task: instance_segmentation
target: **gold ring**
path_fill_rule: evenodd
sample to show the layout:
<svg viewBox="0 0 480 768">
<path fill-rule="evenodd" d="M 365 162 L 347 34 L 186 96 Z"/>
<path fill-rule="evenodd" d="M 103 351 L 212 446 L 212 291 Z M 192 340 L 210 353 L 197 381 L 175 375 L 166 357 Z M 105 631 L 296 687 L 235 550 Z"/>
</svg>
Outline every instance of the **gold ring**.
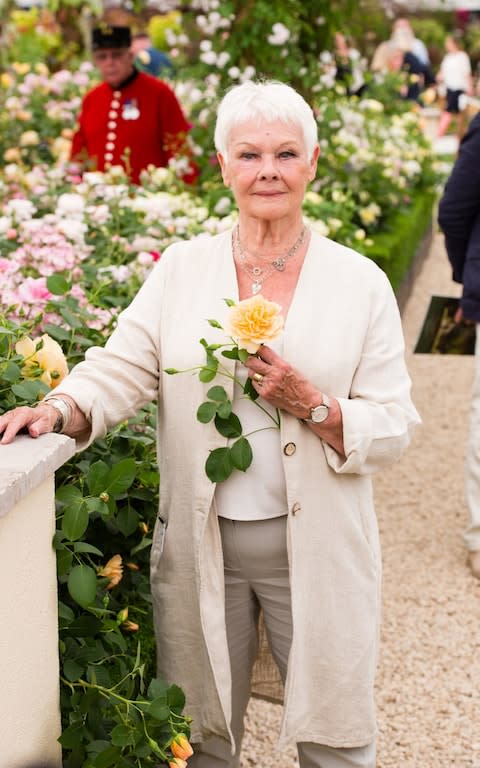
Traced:
<svg viewBox="0 0 480 768">
<path fill-rule="evenodd" d="M 256 372 L 253 376 L 253 380 L 260 384 L 263 382 L 264 376 L 261 374 Z"/>
</svg>

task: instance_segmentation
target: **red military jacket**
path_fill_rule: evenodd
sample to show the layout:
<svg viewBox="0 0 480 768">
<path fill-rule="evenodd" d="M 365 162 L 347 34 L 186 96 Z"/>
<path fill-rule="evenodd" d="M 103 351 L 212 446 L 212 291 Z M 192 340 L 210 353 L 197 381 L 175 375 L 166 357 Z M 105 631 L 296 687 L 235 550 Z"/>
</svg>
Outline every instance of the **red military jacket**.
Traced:
<svg viewBox="0 0 480 768">
<path fill-rule="evenodd" d="M 93 89 L 84 97 L 76 131 L 72 140 L 71 159 L 85 163 L 93 170 L 105 171 L 113 165 L 122 165 L 127 171 L 132 181 L 138 184 L 140 172 L 150 164 L 159 167 L 167 166 L 168 160 L 181 152 L 191 124 L 187 122 L 175 94 L 167 84 L 145 73 L 137 71 L 116 89 L 104 82 Z M 192 162 L 192 175 L 184 177 L 187 182 L 196 176 L 195 167 Z"/>
</svg>

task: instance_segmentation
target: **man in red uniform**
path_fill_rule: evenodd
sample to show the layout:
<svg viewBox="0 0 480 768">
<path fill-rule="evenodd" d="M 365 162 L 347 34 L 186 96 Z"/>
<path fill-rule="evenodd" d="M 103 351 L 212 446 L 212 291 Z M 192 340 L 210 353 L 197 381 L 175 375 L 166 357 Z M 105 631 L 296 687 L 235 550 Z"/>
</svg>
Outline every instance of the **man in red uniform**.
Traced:
<svg viewBox="0 0 480 768">
<path fill-rule="evenodd" d="M 123 165 L 133 183 L 139 183 L 140 172 L 151 164 L 158 167 L 166 167 L 170 158 L 186 156 L 187 164 L 183 177 L 185 181 L 193 182 L 198 174 L 197 168 L 190 158 L 186 137 L 191 125 L 187 121 L 173 91 L 166 83 L 136 69 L 133 63 L 134 55 L 131 49 L 131 35 L 129 27 L 111 26 L 105 24 L 93 30 L 92 44 L 93 60 L 104 81 L 84 97 L 76 131 L 72 141 L 71 160 L 80 162 L 86 167 L 101 171 L 107 170 L 113 165 Z"/>
</svg>

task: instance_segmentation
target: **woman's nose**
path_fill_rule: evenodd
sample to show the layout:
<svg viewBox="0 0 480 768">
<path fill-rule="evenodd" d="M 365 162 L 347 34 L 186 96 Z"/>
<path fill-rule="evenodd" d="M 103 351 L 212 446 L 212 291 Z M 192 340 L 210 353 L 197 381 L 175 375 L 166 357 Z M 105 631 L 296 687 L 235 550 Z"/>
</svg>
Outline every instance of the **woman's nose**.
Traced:
<svg viewBox="0 0 480 768">
<path fill-rule="evenodd" d="M 259 171 L 259 178 L 278 178 L 279 175 L 277 166 L 275 160 L 272 156 L 266 155 L 262 157 L 262 162 Z"/>
</svg>

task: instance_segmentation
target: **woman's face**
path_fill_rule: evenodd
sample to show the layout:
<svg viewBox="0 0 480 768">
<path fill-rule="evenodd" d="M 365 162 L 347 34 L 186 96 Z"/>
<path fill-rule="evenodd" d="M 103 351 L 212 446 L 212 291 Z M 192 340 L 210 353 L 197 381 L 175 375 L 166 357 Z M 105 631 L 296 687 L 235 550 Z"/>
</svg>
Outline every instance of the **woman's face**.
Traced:
<svg viewBox="0 0 480 768">
<path fill-rule="evenodd" d="M 307 184 L 315 177 L 319 149 L 317 145 L 310 159 L 307 155 L 302 129 L 298 126 L 277 121 L 270 123 L 253 120 L 239 124 L 232 129 L 228 141 L 228 161 L 218 152 L 219 160 L 225 185 L 231 187 L 240 212 L 253 217 L 271 220 L 289 216 L 300 211 Z"/>
</svg>

